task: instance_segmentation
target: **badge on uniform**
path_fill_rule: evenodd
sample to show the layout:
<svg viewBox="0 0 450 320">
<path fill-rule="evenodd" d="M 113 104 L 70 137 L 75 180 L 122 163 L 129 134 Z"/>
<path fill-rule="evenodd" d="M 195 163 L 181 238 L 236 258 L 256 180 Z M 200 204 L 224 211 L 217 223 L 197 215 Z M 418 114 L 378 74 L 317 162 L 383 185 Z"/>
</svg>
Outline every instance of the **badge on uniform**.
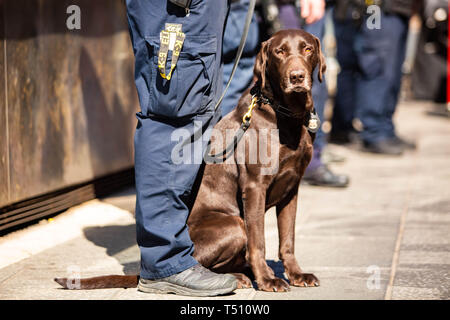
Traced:
<svg viewBox="0 0 450 320">
<path fill-rule="evenodd" d="M 172 73 L 176 66 L 183 44 L 185 39 L 185 35 L 182 31 L 182 24 L 165 23 L 165 29 L 160 32 L 160 49 L 158 55 L 158 67 L 161 77 L 170 81 Z M 172 60 L 169 73 L 166 75 L 166 64 L 167 58 L 169 51 L 172 51 Z"/>
</svg>

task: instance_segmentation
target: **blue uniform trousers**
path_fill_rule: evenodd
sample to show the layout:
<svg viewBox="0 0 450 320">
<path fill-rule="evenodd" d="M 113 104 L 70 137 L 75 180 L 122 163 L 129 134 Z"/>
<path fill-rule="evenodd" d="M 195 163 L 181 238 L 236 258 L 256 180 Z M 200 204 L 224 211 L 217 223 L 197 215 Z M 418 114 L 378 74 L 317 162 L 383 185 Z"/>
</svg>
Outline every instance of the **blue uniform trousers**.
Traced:
<svg viewBox="0 0 450 320">
<path fill-rule="evenodd" d="M 198 263 L 192 256 L 194 248 L 186 224 L 189 213 L 189 204 L 192 200 L 192 187 L 200 167 L 203 153 L 209 137 L 202 136 L 202 132 L 214 125 L 220 116 L 220 109 L 215 112 L 214 107 L 222 90 L 222 77 L 221 60 L 223 29 L 228 7 L 227 1 L 215 1 L 193 0 L 190 9 L 190 14 L 186 16 L 184 9 L 176 6 L 165 0 L 126 0 L 129 27 L 135 58 L 135 78 L 141 109 L 137 116 L 138 122 L 135 134 L 135 169 L 137 198 L 136 205 L 136 217 L 137 239 L 141 254 L 141 277 L 151 279 L 166 277 L 187 269 Z M 158 53 L 160 45 L 160 31 L 165 28 L 165 23 L 173 23 L 182 24 L 182 30 L 186 35 L 178 62 L 170 80 L 163 79 L 158 70 Z M 166 64 L 172 63 L 170 53 Z M 183 145 L 182 152 L 174 147 Z"/>
<path fill-rule="evenodd" d="M 381 13 L 381 29 L 369 29 L 365 21 L 359 30 L 349 22 L 341 22 L 335 21 L 335 29 L 338 46 L 338 59 L 342 70 L 338 77 L 338 90 L 335 107 L 333 125 L 337 129 L 345 130 L 351 128 L 351 122 L 354 117 L 358 118 L 363 124 L 363 130 L 361 134 L 362 140 L 371 143 L 394 137 L 395 133 L 394 125 L 392 120 L 398 100 L 400 89 L 402 72 L 401 70 L 405 55 L 405 49 L 408 26 L 407 20 L 401 16 Z"/>
<path fill-rule="evenodd" d="M 232 81 L 227 91 L 221 104 L 223 117 L 234 109 L 243 92 L 250 86 L 253 78 L 253 69 L 259 43 L 259 29 L 257 20 L 254 14 L 242 55 Z M 241 0 L 231 4 L 226 23 L 223 42 L 223 54 L 224 58 L 223 77 L 223 86 L 225 87 L 231 74 L 234 64 L 235 59 L 242 35 L 249 4 L 249 0 Z"/>
</svg>

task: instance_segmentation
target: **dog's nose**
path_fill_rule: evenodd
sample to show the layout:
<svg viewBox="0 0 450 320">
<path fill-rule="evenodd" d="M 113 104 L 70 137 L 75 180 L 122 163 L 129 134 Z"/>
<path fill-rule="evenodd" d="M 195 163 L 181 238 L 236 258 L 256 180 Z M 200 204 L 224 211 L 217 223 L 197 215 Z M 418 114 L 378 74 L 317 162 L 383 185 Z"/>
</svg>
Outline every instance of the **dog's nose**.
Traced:
<svg viewBox="0 0 450 320">
<path fill-rule="evenodd" d="M 301 84 L 304 82 L 305 76 L 305 71 L 303 70 L 295 70 L 290 72 L 290 80 L 291 84 L 295 85 L 297 84 Z"/>
</svg>

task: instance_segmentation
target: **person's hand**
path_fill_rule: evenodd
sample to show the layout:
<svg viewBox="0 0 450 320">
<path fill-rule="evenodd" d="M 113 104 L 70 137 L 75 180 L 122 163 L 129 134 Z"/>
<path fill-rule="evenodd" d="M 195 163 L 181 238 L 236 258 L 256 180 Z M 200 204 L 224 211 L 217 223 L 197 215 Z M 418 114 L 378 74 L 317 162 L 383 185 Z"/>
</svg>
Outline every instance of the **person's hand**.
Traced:
<svg viewBox="0 0 450 320">
<path fill-rule="evenodd" d="M 325 0 L 300 0 L 301 10 L 301 17 L 304 18 L 307 24 L 311 24 L 319 20 L 324 16 L 325 12 Z"/>
</svg>

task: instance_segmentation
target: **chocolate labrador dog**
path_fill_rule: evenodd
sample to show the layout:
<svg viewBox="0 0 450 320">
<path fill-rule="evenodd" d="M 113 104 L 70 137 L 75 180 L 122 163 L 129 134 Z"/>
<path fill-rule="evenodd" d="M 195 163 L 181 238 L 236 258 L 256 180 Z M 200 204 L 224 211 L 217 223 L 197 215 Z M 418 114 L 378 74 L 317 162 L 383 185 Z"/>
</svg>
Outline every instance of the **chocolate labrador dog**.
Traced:
<svg viewBox="0 0 450 320">
<path fill-rule="evenodd" d="M 264 215 L 269 208 L 276 207 L 279 236 L 279 256 L 283 263 L 291 286 L 319 286 L 319 280 L 312 274 L 302 272 L 294 254 L 296 213 L 298 188 L 304 172 L 312 157 L 314 134 L 307 128 L 314 108 L 311 92 L 314 70 L 318 67 L 318 77 L 321 82 L 326 68 L 319 39 L 302 30 L 282 30 L 264 42 L 256 59 L 254 70 L 254 87 L 243 94 L 236 109 L 221 120 L 214 129 L 225 136 L 227 131 L 237 131 L 243 122 L 243 118 L 252 106 L 250 127 L 255 134 L 245 133 L 232 156 L 222 163 L 206 163 L 197 194 L 188 222 L 190 236 L 194 243 L 194 257 L 204 266 L 216 272 L 236 274 L 240 288 L 252 287 L 251 281 L 244 271 L 251 270 L 259 290 L 280 292 L 289 290 L 289 284 L 284 280 L 276 277 L 273 271 L 267 264 L 265 258 Z M 116 287 L 136 287 L 139 276 L 106 276 L 81 280 L 78 289 Z M 244 152 L 239 152 L 241 146 L 253 146 L 268 150 L 272 157 L 276 157 L 276 167 L 268 168 L 272 163 L 257 161 L 241 161 L 250 159 L 252 148 L 244 148 Z M 210 147 L 215 150 L 223 149 L 223 144 L 213 134 Z M 67 279 L 57 278 L 57 282 L 67 288 Z M 263 140 L 261 132 L 276 132 Z"/>
</svg>

